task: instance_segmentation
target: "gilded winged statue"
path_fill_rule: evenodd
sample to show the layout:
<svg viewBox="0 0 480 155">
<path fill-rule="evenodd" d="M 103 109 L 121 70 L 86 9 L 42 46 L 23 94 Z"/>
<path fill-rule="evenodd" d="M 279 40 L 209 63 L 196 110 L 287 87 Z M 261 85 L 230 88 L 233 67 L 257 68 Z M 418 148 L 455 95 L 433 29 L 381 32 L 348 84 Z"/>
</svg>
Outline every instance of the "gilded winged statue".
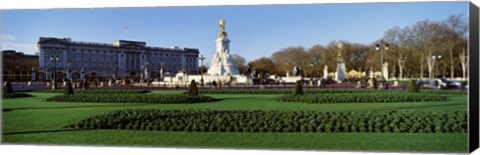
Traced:
<svg viewBox="0 0 480 155">
<path fill-rule="evenodd" d="M 226 21 L 219 18 L 218 20 L 220 29 L 219 38 L 222 38 L 225 34 L 226 36 L 225 27 Z"/>
</svg>

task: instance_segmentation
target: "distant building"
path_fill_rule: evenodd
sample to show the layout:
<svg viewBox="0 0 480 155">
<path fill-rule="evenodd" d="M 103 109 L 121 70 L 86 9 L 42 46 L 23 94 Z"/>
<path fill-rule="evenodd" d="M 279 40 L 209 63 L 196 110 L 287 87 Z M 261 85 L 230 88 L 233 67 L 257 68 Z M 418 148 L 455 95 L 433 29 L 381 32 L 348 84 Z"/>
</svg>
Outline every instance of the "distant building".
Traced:
<svg viewBox="0 0 480 155">
<path fill-rule="evenodd" d="M 146 42 L 120 40 L 116 41 L 112 44 L 103 43 L 85 42 L 73 41 L 69 38 L 52 38 L 40 37 L 38 44 L 39 54 L 39 65 L 42 75 L 39 77 L 46 80 L 51 80 L 55 64 L 55 60 L 51 59 L 52 56 L 58 56 L 56 63 L 57 79 L 64 79 L 79 80 L 82 74 L 88 80 L 96 79 L 101 80 L 111 79 L 132 78 L 138 79 L 143 78 L 156 79 L 160 78 L 160 72 L 162 67 L 164 74 L 168 72 L 172 75 L 183 69 L 191 73 L 198 73 L 198 61 L 199 49 L 174 47 L 170 48 L 152 47 L 146 46 Z"/>
<path fill-rule="evenodd" d="M 34 71 L 38 72 L 38 58 L 40 57 L 33 55 L 27 55 L 21 52 L 17 52 L 13 50 L 6 50 L 2 52 L 3 61 L 2 64 L 3 71 L 2 75 L 5 82 L 5 80 L 12 81 L 28 81 L 32 80 L 32 71 Z"/>
</svg>

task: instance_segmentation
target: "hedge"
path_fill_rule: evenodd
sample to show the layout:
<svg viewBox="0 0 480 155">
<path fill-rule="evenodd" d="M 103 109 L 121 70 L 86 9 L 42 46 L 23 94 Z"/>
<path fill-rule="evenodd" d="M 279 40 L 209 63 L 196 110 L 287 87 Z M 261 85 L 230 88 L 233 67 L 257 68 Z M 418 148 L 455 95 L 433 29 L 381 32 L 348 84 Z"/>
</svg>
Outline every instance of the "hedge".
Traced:
<svg viewBox="0 0 480 155">
<path fill-rule="evenodd" d="M 420 91 L 418 87 L 416 82 L 418 81 L 411 79 L 413 80 L 409 80 L 408 85 L 408 92 L 415 93 L 420 92 Z"/>
<path fill-rule="evenodd" d="M 348 93 L 401 93 L 408 92 L 405 90 L 382 90 L 362 89 L 305 89 L 303 90 L 304 94 L 327 94 Z M 266 89 L 262 90 L 256 89 L 254 90 L 199 90 L 199 94 L 291 94 L 292 90 Z M 466 91 L 454 90 L 421 90 L 420 94 L 421 93 L 440 94 L 451 95 L 465 95 L 469 92 Z M 186 91 L 185 94 L 187 93 Z"/>
<path fill-rule="evenodd" d="M 447 97 L 441 95 L 421 93 L 420 94 L 412 93 L 358 93 L 354 94 L 309 94 L 301 96 L 289 95 L 285 95 L 276 99 L 283 102 L 295 102 L 316 103 L 363 103 L 386 102 L 417 102 L 440 101 L 447 101 Z"/>
<path fill-rule="evenodd" d="M 79 91 L 75 91 L 75 93 L 92 94 L 142 94 L 149 93 L 152 91 L 148 90 L 77 90 Z M 38 90 L 36 91 L 33 92 L 50 93 L 64 93 L 64 90 Z"/>
<path fill-rule="evenodd" d="M 219 99 L 212 98 L 207 96 L 199 96 L 177 95 L 167 95 L 145 94 L 94 94 L 96 95 L 90 94 L 81 94 L 77 93 L 77 94 L 68 96 L 62 95 L 58 95 L 47 99 L 47 101 L 66 102 L 79 102 L 102 103 L 147 103 L 164 104 L 185 103 L 189 103 L 210 102 L 219 101 Z"/>
<path fill-rule="evenodd" d="M 82 120 L 78 123 L 67 126 L 68 128 L 87 129 L 106 129 L 129 130 L 150 130 L 173 131 L 214 132 L 384 132 L 407 133 L 462 133 L 467 132 L 467 113 L 463 111 L 445 112 L 419 111 L 388 111 L 366 112 L 323 112 L 301 111 L 227 111 L 205 110 L 168 110 L 146 109 L 130 109 L 110 112 Z"/>
<path fill-rule="evenodd" d="M 260 90 L 256 89 L 254 90 L 199 90 L 200 95 L 201 94 L 292 94 L 292 90 L 291 89 L 285 90 L 272 89 L 268 89 Z M 324 94 L 341 93 L 356 93 L 375 92 L 384 92 L 388 90 L 368 90 L 348 89 L 305 89 L 303 90 L 304 94 L 320 93 Z"/>
<path fill-rule="evenodd" d="M 10 98 L 14 98 L 27 97 L 32 97 L 32 95 L 24 93 L 20 93 L 16 92 L 18 93 L 11 93 L 3 94 L 2 98 L 6 99 Z"/>
<path fill-rule="evenodd" d="M 293 95 L 298 96 L 300 96 L 304 94 L 302 86 L 302 81 L 298 80 L 299 81 L 296 81 L 295 85 L 292 92 L 293 92 Z"/>
<path fill-rule="evenodd" d="M 458 90 L 421 90 L 421 93 L 439 94 L 444 95 L 467 95 L 468 93 L 468 91 Z"/>
</svg>

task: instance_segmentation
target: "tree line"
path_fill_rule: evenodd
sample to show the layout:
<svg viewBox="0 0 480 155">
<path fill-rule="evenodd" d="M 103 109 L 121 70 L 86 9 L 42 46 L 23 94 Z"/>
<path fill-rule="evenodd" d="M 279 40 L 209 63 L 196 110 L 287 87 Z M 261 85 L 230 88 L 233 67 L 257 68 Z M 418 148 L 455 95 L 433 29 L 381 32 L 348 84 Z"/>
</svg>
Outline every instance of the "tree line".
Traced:
<svg viewBox="0 0 480 155">
<path fill-rule="evenodd" d="M 390 75 L 399 78 L 424 78 L 445 77 L 449 78 L 460 77 L 466 78 L 467 63 L 468 21 L 463 14 L 449 16 L 446 20 L 438 21 L 422 20 L 412 25 L 404 27 L 394 27 L 388 30 L 384 33 L 383 37 L 370 44 L 352 43 L 344 40 L 336 41 L 332 41 L 326 45 L 317 44 L 309 48 L 301 47 L 287 47 L 275 52 L 269 57 L 264 57 L 251 61 L 247 63 L 244 58 L 238 55 L 233 55 L 233 59 L 241 74 L 245 74 L 249 71 L 253 71 L 257 73 L 261 76 L 272 75 L 286 76 L 287 72 L 292 76 L 292 70 L 296 66 L 302 70 L 301 75 L 318 77 L 322 76 L 325 64 L 330 72 L 335 72 L 340 52 L 340 54 L 346 66 L 347 72 L 354 70 L 363 72 L 367 70 L 380 71 L 380 53 L 376 48 L 377 45 L 388 45 L 388 49 L 384 53 L 384 62 L 389 63 L 388 68 Z"/>
</svg>

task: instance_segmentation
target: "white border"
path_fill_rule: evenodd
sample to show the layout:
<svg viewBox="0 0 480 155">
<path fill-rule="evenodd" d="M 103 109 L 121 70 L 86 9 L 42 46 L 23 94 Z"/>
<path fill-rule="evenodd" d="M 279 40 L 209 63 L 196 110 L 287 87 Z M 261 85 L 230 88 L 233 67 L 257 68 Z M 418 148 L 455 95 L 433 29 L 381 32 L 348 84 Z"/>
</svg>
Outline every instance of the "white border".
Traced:
<svg viewBox="0 0 480 155">
<path fill-rule="evenodd" d="M 300 4 L 323 3 L 347 3 L 392 2 L 427 2 L 430 0 L 341 0 L 231 0 L 227 1 L 223 0 L 186 0 L 164 1 L 140 0 L 131 1 L 125 0 L 0 0 L 0 9 L 4 10 L 17 9 L 41 9 L 64 8 L 88 8 L 133 7 L 177 6 L 201 6 L 224 5 L 247 5 L 270 4 Z M 151 154 L 192 154 L 227 155 L 263 154 L 288 155 L 292 154 L 305 155 L 322 153 L 339 155 L 344 154 L 406 154 L 404 153 L 384 153 L 362 152 L 354 152 L 300 151 L 282 151 L 260 150 L 248 150 L 216 149 L 186 149 L 164 148 L 149 148 L 127 147 L 96 147 L 74 146 L 20 145 L 8 145 L 2 144 L 0 147 L 2 154 L 24 154 L 47 155 L 61 155 L 68 154 L 72 155 L 99 154 L 134 155 Z M 433 0 L 436 1 L 465 1 L 463 0 Z M 480 6 L 478 0 L 472 0 L 470 1 Z M 474 154 L 480 154 L 478 150 Z M 0 16 L 0 23 L 3 22 Z M 423 153 L 421 155 L 428 155 Z"/>
<path fill-rule="evenodd" d="M 350 3 L 379 2 L 408 2 L 449 1 L 467 1 L 465 0 L 227 0 L 229 1 L 221 0 L 186 0 L 164 1 L 142 0 L 129 1 L 127 0 L 0 0 L 0 9 L 40 9 L 63 8 L 93 8 L 116 7 L 143 7 L 166 6 L 189 6 L 234 5 L 247 5 L 270 4 L 300 4 L 323 3 Z"/>
</svg>

